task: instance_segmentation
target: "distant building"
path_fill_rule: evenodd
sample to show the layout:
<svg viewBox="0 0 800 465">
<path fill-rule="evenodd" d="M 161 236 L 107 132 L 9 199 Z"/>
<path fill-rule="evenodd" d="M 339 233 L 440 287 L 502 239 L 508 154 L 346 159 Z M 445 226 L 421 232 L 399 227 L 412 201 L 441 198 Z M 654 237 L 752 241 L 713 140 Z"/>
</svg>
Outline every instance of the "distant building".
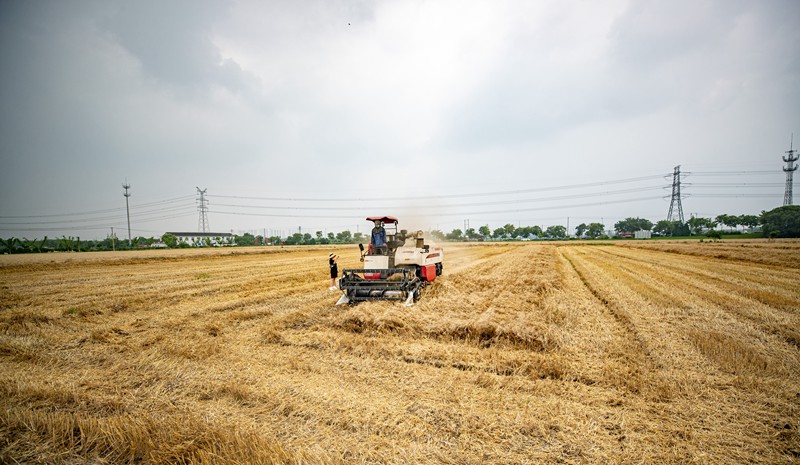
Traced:
<svg viewBox="0 0 800 465">
<path fill-rule="evenodd" d="M 185 243 L 194 246 L 204 246 L 208 245 L 215 246 L 230 246 L 235 245 L 234 239 L 235 239 L 234 235 L 230 233 L 202 232 L 168 232 L 165 234 L 171 234 L 177 238 L 178 243 Z"/>
<path fill-rule="evenodd" d="M 652 235 L 651 231 L 649 230 L 639 230 L 634 233 L 634 237 L 637 239 L 650 239 Z"/>
</svg>

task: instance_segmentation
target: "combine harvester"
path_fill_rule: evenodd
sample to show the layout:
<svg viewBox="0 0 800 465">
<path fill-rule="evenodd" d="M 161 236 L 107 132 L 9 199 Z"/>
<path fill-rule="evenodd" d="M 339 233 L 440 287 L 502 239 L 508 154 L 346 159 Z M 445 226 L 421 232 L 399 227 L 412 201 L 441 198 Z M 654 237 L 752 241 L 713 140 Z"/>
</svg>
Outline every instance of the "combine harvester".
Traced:
<svg viewBox="0 0 800 465">
<path fill-rule="evenodd" d="M 422 231 L 409 232 L 405 230 L 397 230 L 398 219 L 389 216 L 365 218 L 374 223 L 369 248 L 365 252 L 363 244 L 359 244 L 364 269 L 344 269 L 338 286 L 344 293 L 335 305 L 354 304 L 362 301 L 377 300 L 391 300 L 404 301 L 406 306 L 410 306 L 419 299 L 423 288 L 443 272 L 443 250 L 439 247 L 432 248 L 426 242 Z"/>
</svg>

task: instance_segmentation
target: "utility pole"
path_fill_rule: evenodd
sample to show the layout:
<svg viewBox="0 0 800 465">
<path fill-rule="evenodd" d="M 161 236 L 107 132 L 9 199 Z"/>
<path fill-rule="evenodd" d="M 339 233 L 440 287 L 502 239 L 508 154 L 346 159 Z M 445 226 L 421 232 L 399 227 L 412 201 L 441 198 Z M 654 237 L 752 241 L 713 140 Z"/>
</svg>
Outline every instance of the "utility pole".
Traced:
<svg viewBox="0 0 800 465">
<path fill-rule="evenodd" d="M 207 214 L 208 207 L 206 205 L 208 201 L 204 198 L 208 188 L 201 190 L 197 187 L 196 187 L 197 191 L 200 196 L 199 201 L 199 217 L 198 228 L 199 232 L 205 233 L 209 232 L 209 224 Z"/>
<path fill-rule="evenodd" d="M 114 229 L 115 228 L 111 227 L 111 233 L 112 247 L 112 251 L 115 251 L 115 240 Z"/>
<path fill-rule="evenodd" d="M 122 186 L 125 190 L 124 196 L 126 199 L 127 224 L 128 228 L 128 236 L 129 248 L 132 247 L 131 236 L 130 222 L 129 207 L 129 203 L 128 199 L 131 194 L 127 191 L 131 186 L 127 183 L 127 179 L 126 181 Z"/>
<path fill-rule="evenodd" d="M 680 185 L 681 181 L 680 164 L 674 168 L 671 201 L 667 217 L 667 221 L 674 221 L 673 211 L 676 211 L 679 220 L 683 225 L 684 221 L 684 218 L 681 201 Z"/>
<path fill-rule="evenodd" d="M 793 149 L 793 132 L 792 135 L 790 145 L 790 150 L 786 151 L 787 155 L 782 158 L 788 165 L 782 169 L 786 174 L 786 179 L 785 192 L 783 204 L 785 206 L 793 204 L 793 172 L 797 170 L 798 166 L 793 164 L 800 158 L 796 153 L 798 151 Z"/>
</svg>

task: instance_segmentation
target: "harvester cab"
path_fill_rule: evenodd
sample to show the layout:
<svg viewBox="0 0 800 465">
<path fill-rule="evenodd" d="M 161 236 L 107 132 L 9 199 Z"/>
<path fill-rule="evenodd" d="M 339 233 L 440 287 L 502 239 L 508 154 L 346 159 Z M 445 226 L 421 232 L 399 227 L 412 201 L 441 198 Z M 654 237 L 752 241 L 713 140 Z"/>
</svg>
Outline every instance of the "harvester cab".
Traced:
<svg viewBox="0 0 800 465">
<path fill-rule="evenodd" d="M 338 287 L 344 292 L 337 304 L 354 304 L 361 301 L 374 300 L 391 300 L 404 301 L 406 306 L 410 306 L 419 299 L 424 288 L 443 273 L 443 249 L 426 243 L 423 231 L 398 230 L 398 219 L 388 216 L 365 218 L 374 224 L 370 237 L 370 242 L 367 248 L 360 244 L 361 260 L 364 264 L 363 269 L 344 269 Z"/>
</svg>

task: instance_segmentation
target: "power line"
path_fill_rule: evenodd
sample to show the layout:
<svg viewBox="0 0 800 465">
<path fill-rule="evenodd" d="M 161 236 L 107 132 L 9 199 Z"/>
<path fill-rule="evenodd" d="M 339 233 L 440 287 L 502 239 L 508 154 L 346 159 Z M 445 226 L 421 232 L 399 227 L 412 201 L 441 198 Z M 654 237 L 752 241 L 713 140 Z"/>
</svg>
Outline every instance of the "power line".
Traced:
<svg viewBox="0 0 800 465">
<path fill-rule="evenodd" d="M 107 230 L 110 224 L 106 223 L 104 224 L 92 224 L 76 226 L 58 226 L 58 225 L 50 227 L 27 227 L 23 228 L 17 227 L 9 228 L 0 224 L 0 231 L 21 232 L 25 232 L 29 231 L 34 232 L 62 231 L 101 230 Z M 193 216 L 197 213 L 193 211 L 180 215 L 171 215 L 141 220 L 138 222 L 143 223 L 169 219 L 175 219 Z M 118 224 L 115 224 L 115 227 L 123 227 Z"/>
<path fill-rule="evenodd" d="M 452 213 L 446 212 L 440 212 L 428 213 L 432 216 L 458 216 L 467 215 L 471 216 L 476 215 L 488 215 L 510 213 L 516 213 L 530 211 L 576 208 L 612 204 L 635 202 L 649 200 L 663 199 L 662 195 L 629 199 L 584 203 L 577 205 L 566 205 L 539 207 L 523 208 L 508 210 L 485 211 L 463 212 Z M 280 214 L 250 213 L 221 211 L 214 211 L 211 213 L 227 215 L 234 215 L 281 218 L 327 218 L 352 219 L 360 217 L 362 215 L 298 215 Z"/>
<path fill-rule="evenodd" d="M 714 194 L 694 193 L 685 194 L 686 197 L 701 198 L 775 198 L 778 196 L 775 194 L 757 193 L 724 193 Z"/>
<path fill-rule="evenodd" d="M 559 186 L 489 192 L 436 195 L 430 195 L 399 197 L 388 197 L 348 198 L 316 198 L 272 197 L 233 196 L 219 195 L 209 195 L 209 197 L 220 198 L 231 198 L 247 200 L 256 200 L 279 201 L 296 202 L 300 201 L 307 202 L 342 202 L 389 201 L 422 200 L 488 196 L 511 195 L 523 193 L 541 192 L 557 190 L 563 190 L 590 187 L 613 184 L 636 182 L 655 179 L 662 179 L 664 175 L 660 174 L 616 180 L 593 182 L 589 183 Z"/>
<path fill-rule="evenodd" d="M 686 185 L 696 188 L 719 187 L 734 187 L 741 188 L 739 187 L 750 188 L 777 187 L 784 185 L 780 182 L 774 182 L 772 183 L 683 183 Z"/>
<path fill-rule="evenodd" d="M 693 176 L 731 176 L 754 175 L 774 175 L 777 173 L 773 170 L 760 170 L 756 171 L 698 171 L 684 172 L 684 175 Z"/>
<path fill-rule="evenodd" d="M 63 213 L 56 214 L 34 215 L 2 216 L 0 216 L 0 219 L 44 218 L 72 216 L 80 216 L 119 212 L 123 209 L 119 208 L 114 208 L 112 209 L 107 209 L 83 212 Z M 176 202 L 193 198 L 194 195 L 185 196 L 140 204 L 136 207 L 146 207 Z"/>
<path fill-rule="evenodd" d="M 30 224 L 34 225 L 39 224 L 59 224 L 70 223 L 93 222 L 106 220 L 110 221 L 121 220 L 125 218 L 125 215 L 121 214 L 119 215 L 101 217 L 70 219 L 66 219 L 55 221 L 40 221 L 18 222 L 0 222 L 0 225 L 21 225 Z M 134 212 L 133 217 L 137 219 L 147 218 L 149 215 L 174 211 L 178 212 L 190 209 L 195 212 L 195 205 L 184 205 L 180 206 L 176 206 L 156 209 L 138 212 Z"/>
<path fill-rule="evenodd" d="M 415 210 L 429 209 L 446 207 L 449 208 L 456 208 L 482 206 L 518 204 L 524 203 L 587 198 L 610 195 L 615 195 L 633 193 L 655 190 L 660 190 L 664 188 L 663 186 L 652 186 L 650 187 L 644 187 L 601 192 L 594 192 L 590 193 L 548 197 L 521 199 L 496 201 L 441 205 L 426 205 L 414 206 Z M 235 204 L 223 204 L 217 203 L 215 206 L 255 209 L 290 210 L 317 210 L 330 211 L 335 210 L 342 211 L 363 209 L 363 206 L 347 207 L 316 207 L 282 206 L 249 205 Z M 382 208 L 402 208 L 405 206 L 382 206 Z"/>
</svg>

